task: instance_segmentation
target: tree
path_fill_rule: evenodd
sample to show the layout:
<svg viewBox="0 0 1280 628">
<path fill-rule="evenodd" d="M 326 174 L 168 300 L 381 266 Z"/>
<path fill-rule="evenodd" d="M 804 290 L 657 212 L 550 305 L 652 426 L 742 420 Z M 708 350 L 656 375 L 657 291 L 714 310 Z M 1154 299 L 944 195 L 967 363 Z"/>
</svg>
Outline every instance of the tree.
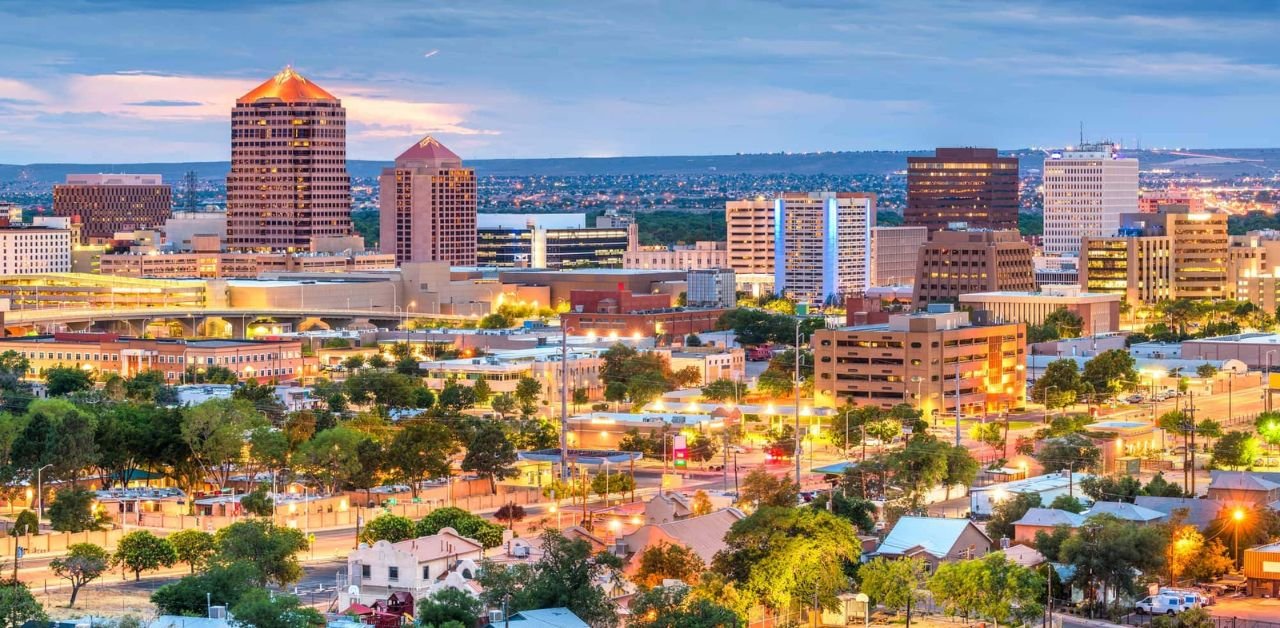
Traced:
<svg viewBox="0 0 1280 628">
<path fill-rule="evenodd" d="M 764 470 L 759 468 L 750 472 L 743 480 L 738 503 L 745 504 L 754 504 L 758 508 L 762 508 L 774 506 L 783 507 L 792 507 L 796 505 L 798 497 L 798 487 L 792 480 L 789 474 L 781 478 L 776 478 Z"/>
<path fill-rule="evenodd" d="M 1216 376 L 1218 369 L 1211 364 L 1205 363 L 1197 367 L 1195 371 L 1198 377 L 1207 379 Z"/>
<path fill-rule="evenodd" d="M 1133 503 L 1138 495 L 1143 494 L 1142 487 L 1138 479 L 1131 476 L 1123 475 L 1115 475 L 1111 476 L 1090 476 L 1083 479 L 1080 483 L 1081 492 L 1096 501 L 1113 501 Z"/>
<path fill-rule="evenodd" d="M 415 524 L 415 533 L 417 537 L 434 535 L 446 527 L 452 528 L 460 535 L 478 541 L 486 548 L 496 547 L 502 543 L 503 528 L 467 511 L 454 507 L 436 508 Z"/>
<path fill-rule="evenodd" d="M 526 516 L 525 510 L 521 505 L 513 503 L 505 503 L 495 513 L 494 518 L 499 521 L 507 523 L 508 529 L 512 529 L 515 523 L 523 520 Z"/>
<path fill-rule="evenodd" d="M 246 512 L 252 515 L 262 517 L 268 517 L 272 515 L 275 509 L 275 505 L 274 500 L 268 492 L 267 488 L 261 485 L 253 491 L 241 497 L 240 502 L 242 509 Z"/>
<path fill-rule="evenodd" d="M 369 438 L 367 434 L 347 425 L 340 425 L 319 432 L 309 441 L 301 446 L 294 457 L 294 465 L 304 470 L 321 483 L 328 492 L 336 492 L 353 477 L 361 473 L 365 463 L 359 456 L 359 444 Z M 387 455 L 389 460 L 392 456 L 390 450 Z"/>
<path fill-rule="evenodd" d="M 1280 412 L 1262 412 L 1255 418 L 1255 427 L 1259 435 L 1266 444 L 1270 446 L 1275 446 L 1280 445 Z"/>
<path fill-rule="evenodd" d="M 517 408 L 517 403 L 514 397 L 509 393 L 501 393 L 493 398 L 491 404 L 491 409 L 498 414 L 500 418 L 505 419 L 507 415 L 514 413 Z"/>
<path fill-rule="evenodd" d="M 588 403 L 590 399 L 589 389 L 580 387 L 573 389 L 571 400 L 574 406 L 575 412 L 577 412 L 580 407 Z"/>
<path fill-rule="evenodd" d="M 341 363 L 342 367 L 350 371 L 357 371 L 365 366 L 365 358 L 361 355 L 356 354 L 347 356 Z"/>
<path fill-rule="evenodd" d="M 704 490 L 698 489 L 693 496 L 691 504 L 691 515 L 695 517 L 710 514 L 714 509 L 708 494 Z"/>
<path fill-rule="evenodd" d="M 44 374 L 47 395 L 51 397 L 59 397 L 93 388 L 93 382 L 88 372 L 79 368 L 55 366 L 45 370 Z"/>
<path fill-rule="evenodd" d="M 0 580 L 0 626 L 7 628 L 16 628 L 34 623 L 43 624 L 48 618 L 42 606 L 31 593 L 26 583 L 14 579 Z"/>
<path fill-rule="evenodd" d="M 713 557 L 711 569 L 757 597 L 764 605 L 777 612 L 791 611 L 815 598 L 821 607 L 832 610 L 837 607 L 837 595 L 848 588 L 848 574 L 862 553 L 852 524 L 828 512 L 811 508 L 768 507 L 734 523 L 725 537 L 725 547 Z"/>
<path fill-rule="evenodd" d="M 1040 601 L 1044 588 L 1044 579 L 1029 569 L 1008 561 L 1001 553 L 991 553 L 981 558 L 943 563 L 929 580 L 928 587 L 949 615 L 978 616 L 992 619 L 997 625 L 1002 624 L 1029 622 L 1043 614 Z"/>
<path fill-rule="evenodd" d="M 1081 378 L 1082 383 L 1089 383 L 1095 390 L 1111 394 L 1130 389 L 1137 383 L 1136 360 L 1125 349 L 1113 349 L 1100 353 L 1085 363 Z"/>
<path fill-rule="evenodd" d="M 486 421 L 478 427 L 467 446 L 467 452 L 461 464 L 462 471 L 475 472 L 481 477 L 488 479 L 491 493 L 497 495 L 496 481 L 519 476 L 519 470 L 514 466 L 518 459 L 515 447 L 506 436 L 501 426 L 497 422 Z"/>
<path fill-rule="evenodd" d="M 193 455 L 201 467 L 219 488 L 225 486 L 235 466 L 241 462 L 246 435 L 256 428 L 267 425 L 267 419 L 256 410 L 251 402 L 240 399 L 212 399 L 184 410 L 181 431 L 182 439 L 190 448 Z"/>
<path fill-rule="evenodd" d="M 385 369 L 390 365 L 389 360 L 380 353 L 375 353 L 365 358 L 365 363 L 369 368 L 378 370 Z M 347 381 L 351 381 L 349 377 Z"/>
<path fill-rule="evenodd" d="M 1052 473 L 1066 469 L 1073 471 L 1098 468 L 1101 458 L 1101 452 L 1091 439 L 1081 434 L 1071 434 L 1064 436 L 1045 440 L 1040 451 L 1036 454 L 1036 458 L 1044 468 L 1045 473 Z"/>
<path fill-rule="evenodd" d="M 1083 513 L 1086 507 L 1078 498 L 1068 495 L 1059 495 L 1050 503 L 1049 508 L 1053 509 L 1062 510 L 1076 514 Z"/>
<path fill-rule="evenodd" d="M 449 459 L 458 449 L 452 432 L 446 426 L 432 422 L 416 421 L 404 426 L 396 435 L 387 448 L 386 463 L 398 479 L 410 484 L 412 495 L 417 498 L 420 482 L 430 479 L 447 477 L 451 474 Z"/>
<path fill-rule="evenodd" d="M 1086 591 L 1086 599 L 1092 599 L 1099 592 L 1103 607 L 1107 605 L 1110 593 L 1133 595 L 1138 592 L 1138 574 L 1157 572 L 1163 565 L 1165 542 L 1161 531 L 1154 527 L 1142 526 L 1120 520 L 1108 514 L 1099 514 L 1092 517 L 1072 535 L 1062 542 L 1059 559 L 1075 568 L 1070 583 Z"/>
<path fill-rule="evenodd" d="M 146 530 L 137 530 L 124 535 L 118 543 L 116 552 L 112 557 L 112 564 L 122 566 L 135 573 L 135 581 L 140 580 L 141 571 L 152 571 L 165 567 L 171 567 L 178 559 L 174 548 L 168 540 L 158 537 Z"/>
<path fill-rule="evenodd" d="M 274 582 L 282 587 L 301 579 L 302 571 L 296 555 L 308 548 L 308 542 L 302 531 L 295 528 L 279 527 L 267 520 L 256 519 L 237 522 L 218 530 L 214 536 L 216 548 L 214 560 L 224 564 L 243 561 L 255 566 L 258 573 L 254 580 L 260 587 Z"/>
<path fill-rule="evenodd" d="M 427 625 L 441 626 L 449 622 L 457 622 L 465 626 L 473 626 L 483 611 L 480 601 L 468 592 L 450 587 L 445 587 L 420 600 L 418 605 L 416 618 L 420 625 Z"/>
<path fill-rule="evenodd" d="M 164 375 L 161 371 L 153 370 L 146 370 L 138 373 L 124 382 L 124 392 L 127 399 L 138 402 L 160 404 L 173 403 L 177 401 L 176 391 L 166 383 Z"/>
<path fill-rule="evenodd" d="M 683 546 L 664 542 L 660 542 L 645 549 L 639 557 L 639 567 L 632 580 L 645 587 L 658 587 L 663 585 L 663 581 L 667 579 L 679 580 L 689 585 L 695 585 L 706 567 L 700 557 L 691 550 Z"/>
<path fill-rule="evenodd" d="M 719 451 L 719 445 L 715 439 L 703 433 L 695 433 L 688 439 L 687 446 L 687 453 L 690 460 L 701 464 L 713 459 Z"/>
<path fill-rule="evenodd" d="M 738 383 L 729 379 L 718 379 L 706 384 L 701 390 L 703 400 L 712 402 L 737 401 L 738 395 Z"/>
<path fill-rule="evenodd" d="M 522 408 L 536 407 L 538 399 L 542 393 L 542 383 L 536 379 L 522 375 L 518 381 L 514 394 L 515 398 Z M 525 412 L 531 415 L 532 412 Z"/>
<path fill-rule="evenodd" d="M 249 452 L 245 470 L 251 481 L 257 481 L 257 476 L 259 471 L 275 472 L 286 467 L 288 463 L 288 457 L 291 450 L 289 436 L 283 431 L 268 426 L 261 426 L 254 429 L 248 436 Z"/>
<path fill-rule="evenodd" d="M 891 560 L 882 558 L 876 558 L 862 566 L 858 572 L 861 590 L 877 603 L 895 611 L 905 609 L 907 627 L 911 625 L 911 606 L 920 600 L 920 591 L 925 583 L 925 564 L 921 558 L 906 558 Z"/>
<path fill-rule="evenodd" d="M 1213 465 L 1228 467 L 1235 469 L 1250 468 L 1258 457 L 1260 450 L 1257 439 L 1248 433 L 1239 431 L 1233 431 L 1225 434 L 1214 444 L 1212 458 Z"/>
<path fill-rule="evenodd" d="M 384 513 L 367 522 L 359 537 L 360 541 L 371 545 L 382 539 L 392 543 L 415 538 L 415 523 L 409 518 L 388 513 Z"/>
<path fill-rule="evenodd" d="M 302 605 L 297 596 L 284 593 L 274 593 L 261 589 L 254 589 L 244 593 L 236 604 L 229 609 L 234 620 L 232 625 L 247 628 L 320 628 L 326 625 L 324 617 L 314 608 Z"/>
<path fill-rule="evenodd" d="M 1081 380 L 1076 361 L 1069 359 L 1060 359 L 1049 363 L 1041 376 L 1037 378 L 1032 389 L 1032 398 L 1038 401 L 1050 409 L 1054 408 L 1065 407 L 1074 403 L 1081 386 Z"/>
<path fill-rule="evenodd" d="M 179 581 L 162 586 L 152 594 L 151 599 L 161 613 L 170 615 L 201 616 L 207 613 L 207 605 L 233 607 L 245 593 L 254 588 L 259 577 L 259 571 L 250 562 L 232 562 L 224 564 L 214 563 L 202 572 L 183 577 Z"/>
<path fill-rule="evenodd" d="M 997 423 L 981 423 L 973 425 L 970 429 L 970 438 L 996 449 L 1003 443 L 1003 433 L 1002 426 Z"/>
<path fill-rule="evenodd" d="M 1080 315 L 1062 306 L 1045 316 L 1043 325 L 1054 330 L 1055 339 L 1067 339 L 1080 337 L 1083 331 L 1084 321 Z"/>
<path fill-rule="evenodd" d="M 10 536 L 15 536 L 36 535 L 40 533 L 39 520 L 36 514 L 29 510 L 24 510 L 17 515 L 9 532 Z"/>
<path fill-rule="evenodd" d="M 540 537 L 544 553 L 535 563 L 504 566 L 486 561 L 480 568 L 481 602 L 485 607 L 500 607 L 505 603 L 511 610 L 520 610 L 559 607 L 567 608 L 589 625 L 610 628 L 618 624 L 615 605 L 610 596 L 597 582 L 603 577 L 616 581 L 621 563 L 617 557 L 602 552 L 593 556 L 587 541 L 569 539 L 554 530 L 548 530 Z"/>
<path fill-rule="evenodd" d="M 642 592 L 633 599 L 630 608 L 633 619 L 628 624 L 629 628 L 723 628 L 747 624 L 738 614 L 730 608 L 705 597 L 697 597 L 690 589 L 683 587 L 655 588 Z"/>
<path fill-rule="evenodd" d="M 1186 494 L 1180 486 L 1169 482 L 1165 479 L 1162 472 L 1158 472 L 1142 489 L 1142 494 L 1150 496 L 1163 497 L 1184 497 Z"/>
<path fill-rule="evenodd" d="M 608 495 L 616 493 L 621 495 L 635 490 L 635 480 L 632 475 L 618 472 L 610 473 L 606 471 L 595 475 L 591 479 L 591 491 L 608 501 Z"/>
<path fill-rule="evenodd" d="M 102 528 L 103 520 L 99 513 L 95 511 L 93 507 L 96 494 L 80 487 L 58 490 L 53 501 L 48 508 L 48 515 L 52 529 L 61 532 L 77 532 L 98 530 Z"/>
<path fill-rule="evenodd" d="M 991 517 L 987 524 L 987 535 L 993 539 L 1007 538 L 1012 539 L 1014 535 L 1014 523 L 1022 518 L 1030 509 L 1042 506 L 1039 493 L 1017 493 L 994 505 Z"/>
<path fill-rule="evenodd" d="M 72 589 L 68 607 L 74 607 L 75 601 L 81 588 L 88 583 L 100 577 L 109 568 L 110 556 L 104 549 L 96 545 L 88 543 L 78 543 L 70 546 L 66 555 L 52 560 L 49 565 L 54 574 L 70 582 Z"/>
<path fill-rule="evenodd" d="M 174 533 L 167 537 L 175 552 L 176 559 L 180 562 L 187 563 L 190 567 L 191 573 L 195 572 L 197 566 L 203 566 L 213 554 L 215 550 L 214 537 L 209 533 L 196 529 L 185 529 Z"/>
</svg>

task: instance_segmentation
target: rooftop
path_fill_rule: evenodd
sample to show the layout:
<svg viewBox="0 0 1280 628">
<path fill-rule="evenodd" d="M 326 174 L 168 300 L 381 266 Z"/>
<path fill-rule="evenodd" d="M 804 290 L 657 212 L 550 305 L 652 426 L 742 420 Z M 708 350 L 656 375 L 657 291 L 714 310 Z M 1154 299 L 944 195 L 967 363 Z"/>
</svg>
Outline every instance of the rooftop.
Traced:
<svg viewBox="0 0 1280 628">
<path fill-rule="evenodd" d="M 1134 504 L 1123 502 L 1100 501 L 1094 503 L 1086 513 L 1088 517 L 1100 514 L 1109 514 L 1123 520 L 1139 522 L 1150 522 L 1164 519 L 1167 515 L 1162 512 Z"/>
<path fill-rule="evenodd" d="M 337 98 L 299 74 L 290 66 L 286 66 L 283 70 L 238 99 L 237 103 L 246 104 L 268 99 L 274 99 L 289 103 L 309 101 L 337 101 Z"/>
<path fill-rule="evenodd" d="M 898 555 L 917 547 L 936 557 L 945 557 L 955 545 L 960 537 L 968 527 L 973 525 L 968 518 L 948 518 L 907 516 L 899 519 L 876 551 L 877 554 Z"/>
<path fill-rule="evenodd" d="M 460 157 L 437 140 L 432 135 L 428 135 L 395 158 L 397 163 L 408 161 L 460 161 Z"/>
<path fill-rule="evenodd" d="M 1018 525 L 1045 527 L 1051 527 L 1059 525 L 1067 525 L 1074 528 L 1082 525 L 1085 520 L 1084 516 L 1064 510 L 1049 508 L 1030 508 L 1023 517 L 1013 524 Z"/>
</svg>

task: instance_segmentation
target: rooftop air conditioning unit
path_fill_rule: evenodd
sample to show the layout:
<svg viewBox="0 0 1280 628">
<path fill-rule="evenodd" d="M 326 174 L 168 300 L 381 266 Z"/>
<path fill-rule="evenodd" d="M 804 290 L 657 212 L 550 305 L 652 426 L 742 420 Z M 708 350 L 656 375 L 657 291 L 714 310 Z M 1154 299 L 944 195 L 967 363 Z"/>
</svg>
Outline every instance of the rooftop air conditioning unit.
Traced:
<svg viewBox="0 0 1280 628">
<path fill-rule="evenodd" d="M 505 618 L 503 610 L 499 609 L 493 609 L 488 611 L 488 620 L 490 624 L 498 624 L 504 621 Z"/>
<path fill-rule="evenodd" d="M 223 605 L 215 605 L 209 607 L 208 611 L 210 619 L 225 619 L 227 616 L 227 607 Z"/>
</svg>

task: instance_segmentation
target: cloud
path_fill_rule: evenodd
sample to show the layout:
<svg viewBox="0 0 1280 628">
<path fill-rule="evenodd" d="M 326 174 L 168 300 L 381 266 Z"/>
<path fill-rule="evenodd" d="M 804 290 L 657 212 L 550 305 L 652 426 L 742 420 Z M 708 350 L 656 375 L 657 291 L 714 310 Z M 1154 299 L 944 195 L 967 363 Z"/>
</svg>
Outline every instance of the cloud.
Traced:
<svg viewBox="0 0 1280 628">
<path fill-rule="evenodd" d="M 196 101 L 170 100 L 161 99 L 159 100 L 150 100 L 126 103 L 125 104 L 129 106 L 152 107 L 178 107 L 199 106 L 204 104 Z"/>
</svg>

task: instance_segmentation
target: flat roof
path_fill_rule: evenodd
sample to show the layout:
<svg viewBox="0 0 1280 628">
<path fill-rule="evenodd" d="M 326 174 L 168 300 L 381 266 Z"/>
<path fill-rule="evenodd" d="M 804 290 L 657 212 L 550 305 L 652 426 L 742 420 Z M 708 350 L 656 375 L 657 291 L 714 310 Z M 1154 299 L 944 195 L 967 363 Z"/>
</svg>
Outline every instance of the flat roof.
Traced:
<svg viewBox="0 0 1280 628">
<path fill-rule="evenodd" d="M 1117 293 L 1091 293 L 1063 294 L 1052 292 L 1015 291 L 994 291 L 990 292 L 966 293 L 959 296 L 961 302 L 995 298 L 1020 299 L 1033 299 L 1045 301 L 1076 301 L 1081 299 L 1104 301 L 1121 301 L 1121 295 Z"/>
<path fill-rule="evenodd" d="M 619 464 L 641 459 L 643 455 L 638 452 L 633 452 L 610 450 L 597 450 L 567 449 L 569 463 L 599 466 L 606 463 L 613 464 Z M 557 463 L 561 462 L 560 449 L 545 449 L 518 453 L 520 459 L 538 462 L 548 462 Z"/>
<path fill-rule="evenodd" d="M 1254 332 L 1197 339 L 1184 341 L 1184 343 L 1224 343 L 1247 344 L 1263 345 L 1280 344 L 1280 334 L 1258 332 Z"/>
</svg>

